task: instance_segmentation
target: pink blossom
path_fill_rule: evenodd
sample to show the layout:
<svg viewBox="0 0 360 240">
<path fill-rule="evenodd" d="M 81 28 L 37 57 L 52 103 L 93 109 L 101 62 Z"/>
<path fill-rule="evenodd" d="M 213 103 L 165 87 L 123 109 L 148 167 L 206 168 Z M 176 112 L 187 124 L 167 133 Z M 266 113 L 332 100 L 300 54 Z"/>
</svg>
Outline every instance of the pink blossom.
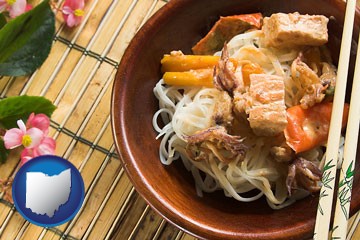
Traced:
<svg viewBox="0 0 360 240">
<path fill-rule="evenodd" d="M 26 128 L 32 128 L 34 127 L 39 129 L 46 135 L 48 134 L 48 130 L 50 126 L 50 119 L 44 114 L 37 114 L 31 113 L 26 123 Z"/>
<path fill-rule="evenodd" d="M 26 127 L 23 121 L 18 119 L 17 124 L 19 128 L 14 128 L 7 130 L 4 136 L 4 144 L 7 149 L 12 149 L 22 145 L 26 148 L 32 148 L 40 144 L 44 137 L 44 132 L 37 128 L 32 128 L 26 129 Z"/>
<path fill-rule="evenodd" d="M 33 6 L 31 4 L 27 4 L 25 10 L 25 12 L 27 12 L 33 9 Z"/>
<path fill-rule="evenodd" d="M 21 156 L 21 161 L 20 165 L 22 165 L 26 162 L 35 157 L 43 155 L 54 155 L 55 153 L 56 143 L 54 139 L 50 137 L 45 137 L 39 145 L 33 148 L 26 148 L 22 151 Z"/>
<path fill-rule="evenodd" d="M 65 0 L 62 11 L 63 17 L 66 23 L 69 27 L 73 27 L 79 25 L 81 21 L 84 14 L 84 4 L 85 6 L 84 0 Z"/>
<path fill-rule="evenodd" d="M 12 149 L 22 145 L 24 148 L 21 154 L 21 165 L 33 158 L 42 155 L 53 155 L 55 152 L 56 144 L 54 139 L 47 136 L 49 131 L 50 123 L 50 119 L 44 114 L 37 114 L 31 113 L 25 125 L 21 119 L 17 121 L 18 128 L 14 128 L 7 130 L 3 138 L 4 140 L 4 144 L 7 149 Z"/>
<path fill-rule="evenodd" d="M 26 0 L 0 0 L 0 13 L 7 11 L 8 11 L 11 18 L 14 18 L 20 15 L 26 11 L 27 9 L 27 4 Z"/>
</svg>

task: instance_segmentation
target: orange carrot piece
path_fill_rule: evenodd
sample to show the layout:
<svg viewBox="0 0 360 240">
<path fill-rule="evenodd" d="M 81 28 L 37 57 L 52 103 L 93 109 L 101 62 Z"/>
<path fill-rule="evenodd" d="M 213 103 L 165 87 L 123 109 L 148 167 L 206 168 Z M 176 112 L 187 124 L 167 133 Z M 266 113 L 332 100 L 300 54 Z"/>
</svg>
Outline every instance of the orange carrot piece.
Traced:
<svg viewBox="0 0 360 240">
<path fill-rule="evenodd" d="M 215 65 L 217 65 L 220 58 L 219 56 L 203 55 L 172 55 L 166 54 L 161 60 L 162 67 L 161 69 L 163 73 L 166 72 L 178 72 L 194 70 L 199 69 L 214 68 Z M 237 67 L 237 60 L 230 58 L 230 60 L 234 65 L 234 67 Z"/>
<path fill-rule="evenodd" d="M 213 80 L 213 70 L 211 69 L 200 69 L 196 70 L 193 70 L 181 72 L 166 72 L 163 76 L 164 82 L 169 85 L 186 86 L 199 86 L 210 87 L 214 87 Z"/>
<path fill-rule="evenodd" d="M 243 65 L 241 71 L 242 69 L 242 74 L 244 86 L 250 86 L 250 74 L 259 74 L 264 73 L 264 72 L 260 65 L 256 63 L 247 63 Z"/>
<path fill-rule="evenodd" d="M 287 109 L 287 115 L 288 123 L 286 128 L 284 132 L 285 134 L 287 144 L 297 153 L 309 150 L 315 147 L 325 144 L 328 137 L 329 128 L 331 116 L 332 108 L 332 102 L 326 102 L 315 105 L 312 107 L 307 109 L 303 109 L 300 105 L 294 106 Z M 347 121 L 349 106 L 346 102 L 344 108 L 342 127 L 345 127 Z"/>
<path fill-rule="evenodd" d="M 220 58 L 219 56 L 199 55 L 173 55 L 165 54 L 161 61 L 162 67 L 162 72 L 179 72 L 205 68 L 213 68 L 218 62 Z"/>
</svg>

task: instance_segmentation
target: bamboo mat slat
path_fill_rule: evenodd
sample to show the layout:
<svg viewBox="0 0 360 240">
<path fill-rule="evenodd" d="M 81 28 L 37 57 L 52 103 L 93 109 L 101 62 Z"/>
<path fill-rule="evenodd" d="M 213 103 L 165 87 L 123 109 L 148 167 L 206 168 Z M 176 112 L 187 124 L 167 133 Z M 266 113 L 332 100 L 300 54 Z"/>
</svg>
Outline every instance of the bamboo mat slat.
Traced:
<svg viewBox="0 0 360 240">
<path fill-rule="evenodd" d="M 112 183 L 113 190 L 106 200 L 102 202 L 102 206 L 97 211 L 96 218 L 92 219 L 91 223 L 86 231 L 85 236 L 89 236 L 90 238 L 97 239 L 104 239 L 106 235 L 110 234 L 112 232 L 110 230 L 116 219 L 122 208 L 126 203 L 127 198 L 131 192 L 133 188 L 131 183 L 127 177 L 125 176 L 123 171 L 118 173 L 113 184 Z"/>
<path fill-rule="evenodd" d="M 56 140 L 57 144 L 56 154 L 65 157 L 79 169 L 84 180 L 86 193 L 83 207 L 73 220 L 60 226 L 46 229 L 32 224 L 22 218 L 11 203 L 0 193 L 0 239 L 68 239 L 72 240 L 83 239 L 148 239 L 191 240 L 195 238 L 185 233 L 166 221 L 147 205 L 143 198 L 137 193 L 123 169 L 116 153 L 112 137 L 110 121 L 110 105 L 112 85 L 119 62 L 128 44 L 139 29 L 152 14 L 168 2 L 164 0 L 87 0 L 84 19 L 78 28 L 70 29 L 63 25 L 60 11 L 56 13 L 56 33 L 50 55 L 42 66 L 30 76 L 22 77 L 4 77 L 0 79 L 0 97 L 27 95 L 45 96 L 57 106 L 52 118 L 50 133 Z M 19 161 L 13 152 L 10 159 L 0 166 L 0 179 L 12 178 Z M 359 216 L 355 215 L 349 222 L 350 239 L 360 239 Z M 59 0 L 57 4 L 59 7 L 64 0 Z"/>
<path fill-rule="evenodd" d="M 117 226 L 117 228 L 112 237 L 115 239 L 119 239 L 123 236 L 134 236 L 133 231 L 147 206 L 144 200 L 135 192 L 131 196 L 132 198 L 128 205 L 125 213 L 120 220 L 121 224 Z"/>
</svg>

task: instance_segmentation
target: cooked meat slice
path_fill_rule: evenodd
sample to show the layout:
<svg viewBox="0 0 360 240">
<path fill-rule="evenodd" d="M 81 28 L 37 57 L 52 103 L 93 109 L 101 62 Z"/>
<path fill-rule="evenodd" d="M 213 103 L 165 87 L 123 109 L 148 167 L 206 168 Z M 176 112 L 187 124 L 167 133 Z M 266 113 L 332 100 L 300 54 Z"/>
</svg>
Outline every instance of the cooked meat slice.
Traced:
<svg viewBox="0 0 360 240">
<path fill-rule="evenodd" d="M 319 46 L 327 43 L 328 39 L 328 32 L 327 28 L 328 18 L 324 16 L 320 15 L 300 15 L 298 12 L 286 14 L 284 13 L 279 13 L 273 14 L 269 17 L 264 18 L 263 30 L 265 35 L 264 43 L 269 46 L 274 47 L 280 48 L 284 47 L 307 46 Z"/>
<path fill-rule="evenodd" d="M 250 74 L 249 102 L 249 106 L 246 110 L 249 115 L 248 119 L 251 127 L 256 135 L 265 136 L 274 136 L 282 132 L 285 128 L 287 124 L 286 110 L 284 98 L 285 93 L 283 77 L 266 74 Z"/>
<path fill-rule="evenodd" d="M 187 152 L 191 158 L 197 161 L 204 160 L 208 159 L 209 154 L 213 154 L 218 157 L 220 161 L 228 163 L 234 159 L 239 156 L 243 158 L 248 147 L 243 143 L 243 138 L 237 136 L 229 135 L 226 130 L 223 126 L 216 126 L 198 132 L 190 136 L 186 136 L 184 137 L 187 143 L 186 150 L 187 148 Z"/>
<path fill-rule="evenodd" d="M 270 105 L 266 105 L 255 107 L 250 109 L 249 114 L 248 121 L 249 119 L 250 126 L 255 134 L 259 136 L 274 136 L 282 132 L 285 128 L 288 120 L 284 116 L 284 111 L 283 107 L 269 104 Z"/>
<path fill-rule="evenodd" d="M 284 95 L 284 78 L 279 76 L 266 74 L 250 74 L 250 87 L 249 92 L 253 100 L 252 105 L 255 106 L 266 104 L 274 103 L 281 104 L 283 103 Z"/>
<path fill-rule="evenodd" d="M 231 126 L 233 119 L 232 108 L 233 106 L 232 99 L 226 91 L 221 91 L 221 92 L 215 104 L 213 118 L 216 125 Z"/>
<path fill-rule="evenodd" d="M 220 18 L 211 29 L 208 34 L 195 45 L 192 49 L 193 53 L 199 55 L 211 55 L 218 51 L 222 48 L 224 43 L 228 41 L 233 37 L 238 34 L 242 33 L 252 28 L 256 28 L 258 29 L 261 27 L 262 15 L 261 13 L 256 13 L 254 14 L 247 14 L 231 16 L 223 17 Z"/>
<path fill-rule="evenodd" d="M 322 175 L 321 170 L 312 162 L 300 157 L 295 159 L 293 163 L 289 165 L 288 174 L 286 181 L 287 188 L 290 196 L 291 196 L 293 190 L 299 189 L 304 189 L 310 192 L 316 192 L 320 190 L 319 180 L 320 182 Z"/>
</svg>

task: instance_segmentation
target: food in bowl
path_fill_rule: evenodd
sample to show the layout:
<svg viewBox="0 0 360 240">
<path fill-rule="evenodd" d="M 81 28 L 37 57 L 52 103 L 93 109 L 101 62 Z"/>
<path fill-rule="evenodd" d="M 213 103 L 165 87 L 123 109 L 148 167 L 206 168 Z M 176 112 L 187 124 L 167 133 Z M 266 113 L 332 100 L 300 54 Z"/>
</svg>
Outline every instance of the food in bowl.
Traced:
<svg viewBox="0 0 360 240">
<path fill-rule="evenodd" d="M 320 191 L 321 172 L 329 127 L 336 76 L 336 68 L 332 61 L 326 45 L 328 38 L 327 26 L 328 18 L 321 15 L 303 15 L 296 13 L 276 13 L 264 18 L 261 13 L 247 14 L 223 17 L 215 24 L 208 34 L 192 48 L 194 55 L 185 55 L 179 50 L 166 54 L 161 61 L 164 74 L 154 88 L 154 93 L 159 101 L 159 109 L 153 116 L 153 126 L 158 133 L 158 138 L 162 137 L 159 152 L 161 162 L 166 165 L 171 164 L 174 160 L 181 159 L 186 169 L 192 173 L 198 195 L 223 189 L 225 195 L 243 202 L 250 202 L 265 196 L 270 207 L 274 209 L 283 208 L 308 195 Z M 344 104 L 343 127 L 346 122 L 348 105 Z"/>
</svg>

